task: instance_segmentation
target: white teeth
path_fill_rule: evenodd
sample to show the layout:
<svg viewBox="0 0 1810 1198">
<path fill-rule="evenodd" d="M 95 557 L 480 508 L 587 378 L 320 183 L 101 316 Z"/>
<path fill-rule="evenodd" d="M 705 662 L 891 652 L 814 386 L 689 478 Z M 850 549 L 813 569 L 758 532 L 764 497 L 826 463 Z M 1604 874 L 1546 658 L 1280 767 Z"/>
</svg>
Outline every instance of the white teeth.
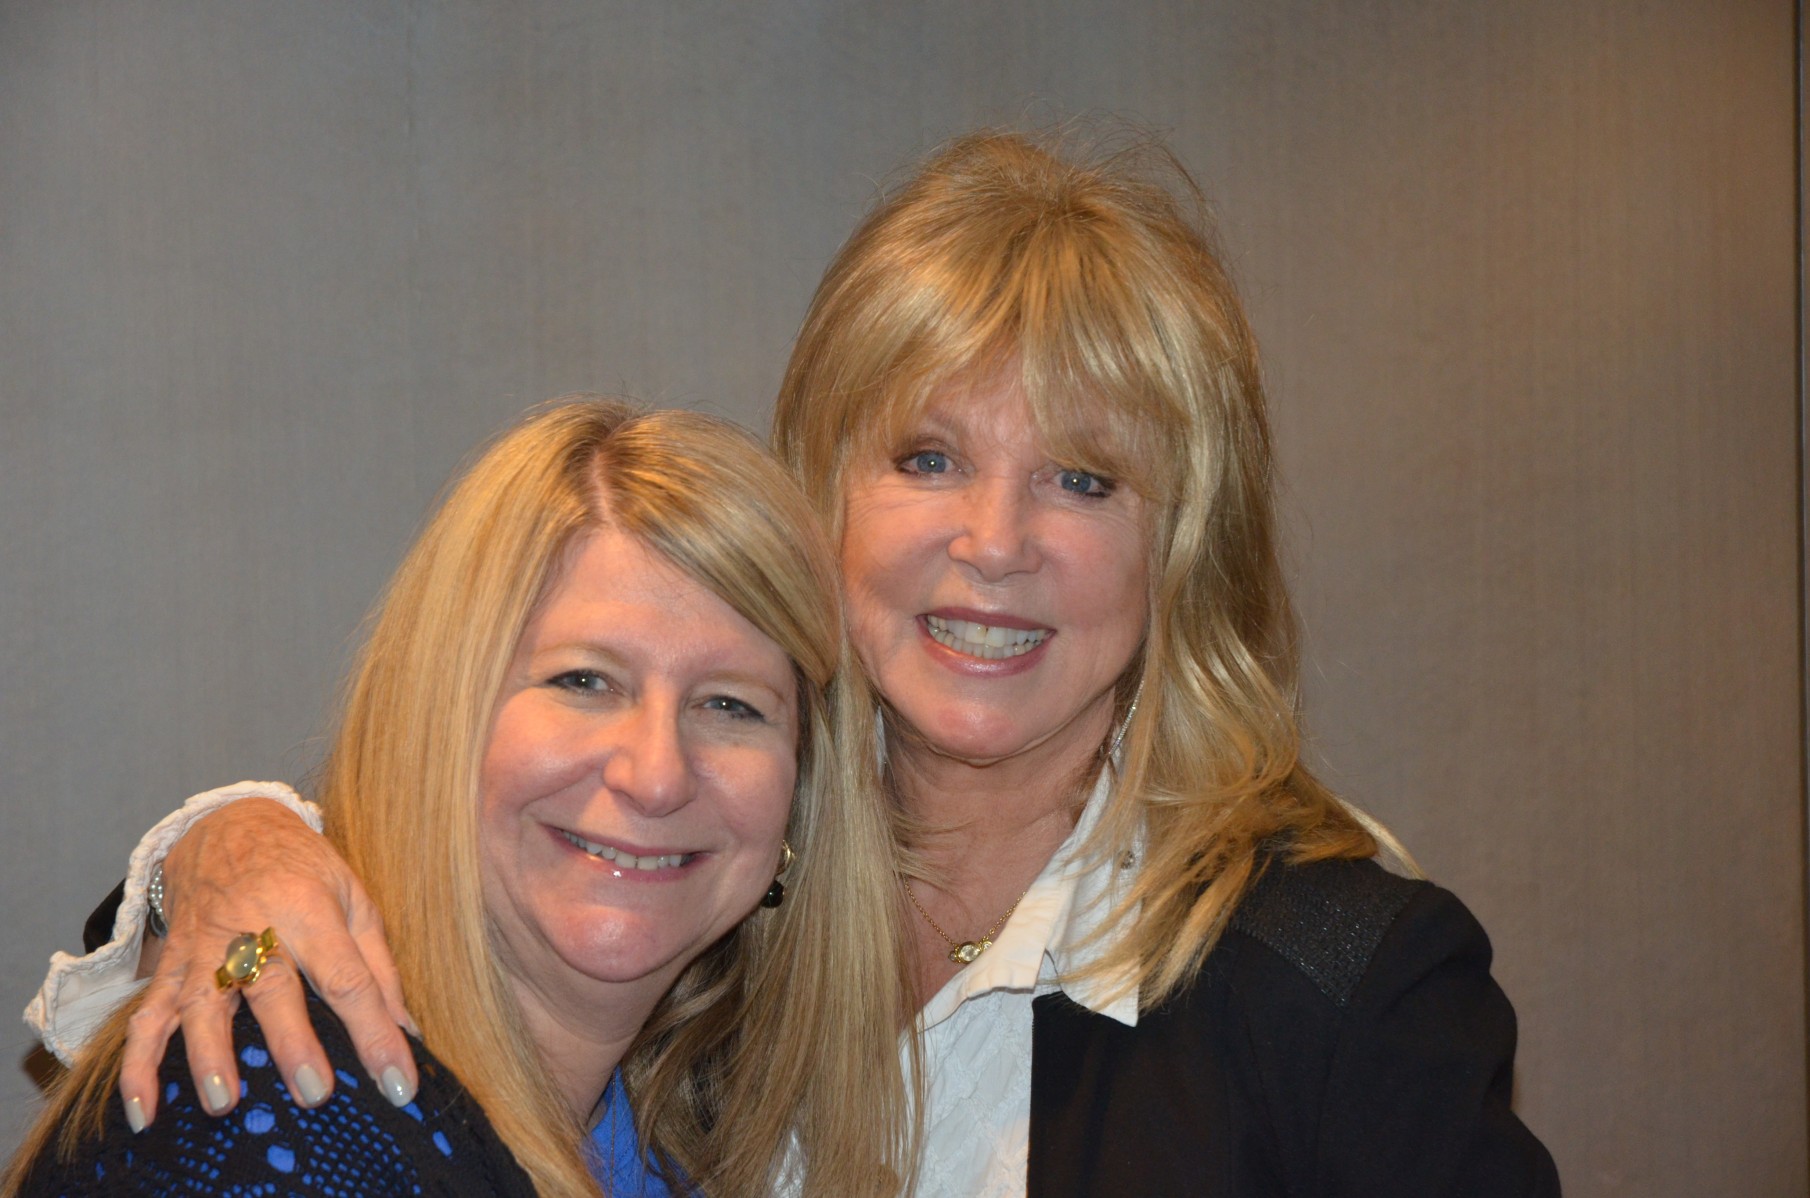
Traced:
<svg viewBox="0 0 1810 1198">
<path fill-rule="evenodd" d="M 1003 659 L 1022 655 L 1037 647 L 1051 634 L 1049 629 L 1027 630 L 985 625 L 969 621 L 926 616 L 926 624 L 933 638 L 952 650 L 983 659 Z"/>
<path fill-rule="evenodd" d="M 621 868 L 645 871 L 678 867 L 690 861 L 695 854 L 674 854 L 652 855 L 638 857 L 605 844 L 591 842 L 561 829 L 559 834 L 572 844 L 593 857 L 611 861 Z"/>
</svg>

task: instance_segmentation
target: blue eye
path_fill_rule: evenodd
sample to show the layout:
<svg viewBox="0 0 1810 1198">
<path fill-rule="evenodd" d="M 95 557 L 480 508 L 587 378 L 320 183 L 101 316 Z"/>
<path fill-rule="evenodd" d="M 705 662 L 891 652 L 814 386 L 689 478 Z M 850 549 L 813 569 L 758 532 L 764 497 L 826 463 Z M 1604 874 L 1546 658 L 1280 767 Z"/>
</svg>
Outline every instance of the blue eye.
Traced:
<svg viewBox="0 0 1810 1198">
<path fill-rule="evenodd" d="M 600 672 L 590 669 L 576 669 L 561 673 L 549 679 L 547 684 L 558 689 L 594 693 L 606 693 L 611 689 L 609 679 Z"/>
<path fill-rule="evenodd" d="M 1065 490 L 1075 494 L 1093 497 L 1104 497 L 1112 494 L 1117 484 L 1112 480 L 1081 470 L 1066 469 L 1060 471 L 1057 477 L 1059 485 Z"/>
<path fill-rule="evenodd" d="M 931 450 L 923 450 L 907 457 L 900 464 L 901 469 L 908 473 L 923 474 L 941 474 L 947 472 L 950 466 L 949 456 L 941 451 Z"/>
<path fill-rule="evenodd" d="M 720 695 L 705 700 L 703 706 L 708 710 L 720 712 L 732 718 L 742 720 L 765 721 L 765 715 L 750 704 L 730 696 Z"/>
</svg>

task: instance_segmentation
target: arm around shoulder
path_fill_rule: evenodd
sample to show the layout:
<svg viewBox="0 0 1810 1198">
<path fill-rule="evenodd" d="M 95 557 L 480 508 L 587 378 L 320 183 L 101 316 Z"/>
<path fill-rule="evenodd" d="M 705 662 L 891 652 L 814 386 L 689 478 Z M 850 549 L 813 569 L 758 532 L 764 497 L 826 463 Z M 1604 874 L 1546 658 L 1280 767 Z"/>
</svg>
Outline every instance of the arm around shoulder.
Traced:
<svg viewBox="0 0 1810 1198">
<path fill-rule="evenodd" d="M 84 956 L 55 952 L 44 983 L 25 1011 L 24 1019 L 50 1051 L 67 1065 L 98 1027 L 139 988 L 138 967 L 148 908 L 146 893 L 151 871 L 197 820 L 237 799 L 263 797 L 284 804 L 318 832 L 322 826 L 319 809 L 282 783 L 248 781 L 198 794 L 153 827 L 133 851 L 113 922 L 111 938 Z"/>
</svg>

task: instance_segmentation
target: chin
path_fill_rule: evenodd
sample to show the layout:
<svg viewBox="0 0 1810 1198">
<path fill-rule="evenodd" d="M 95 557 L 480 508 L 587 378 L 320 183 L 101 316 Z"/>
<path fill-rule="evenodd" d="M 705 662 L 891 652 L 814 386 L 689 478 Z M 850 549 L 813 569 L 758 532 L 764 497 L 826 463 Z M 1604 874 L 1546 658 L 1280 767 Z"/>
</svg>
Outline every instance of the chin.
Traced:
<svg viewBox="0 0 1810 1198">
<path fill-rule="evenodd" d="M 970 724 L 922 734 L 925 742 L 932 751 L 941 755 L 977 764 L 985 764 L 1011 757 L 1031 746 L 1032 740 L 1021 729 L 992 727 L 976 728 Z"/>
<path fill-rule="evenodd" d="M 556 953 L 569 969 L 597 981 L 616 983 L 635 982 L 663 972 L 676 973 L 681 966 L 674 964 L 689 959 L 692 949 L 678 937 L 663 935 L 661 930 L 618 917 L 605 922 L 602 926 L 568 925 L 551 939 Z"/>
<path fill-rule="evenodd" d="M 561 954 L 568 966 L 578 973 L 594 981 L 613 984 L 628 984 L 654 979 L 661 980 L 663 987 L 671 982 L 695 954 L 670 952 L 651 947 L 643 951 L 574 951 Z"/>
</svg>

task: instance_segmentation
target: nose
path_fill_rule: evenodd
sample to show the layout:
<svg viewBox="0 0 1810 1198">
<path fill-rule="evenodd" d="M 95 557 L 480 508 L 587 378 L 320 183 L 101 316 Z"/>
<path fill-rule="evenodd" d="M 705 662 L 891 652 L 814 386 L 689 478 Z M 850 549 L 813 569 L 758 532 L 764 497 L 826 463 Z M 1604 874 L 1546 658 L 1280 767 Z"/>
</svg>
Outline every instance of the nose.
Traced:
<svg viewBox="0 0 1810 1198">
<path fill-rule="evenodd" d="M 959 526 L 949 545 L 951 558 L 969 567 L 981 581 L 998 582 L 1013 574 L 1036 569 L 1040 557 L 1035 537 L 1031 495 L 1027 486 L 1012 478 L 998 477 L 982 479 L 960 491 Z"/>
<path fill-rule="evenodd" d="M 602 783 L 626 803 L 647 816 L 666 815 L 686 805 L 696 795 L 697 779 L 686 752 L 677 703 L 646 697 L 620 719 L 613 721 L 608 755 L 602 767 Z"/>
</svg>

